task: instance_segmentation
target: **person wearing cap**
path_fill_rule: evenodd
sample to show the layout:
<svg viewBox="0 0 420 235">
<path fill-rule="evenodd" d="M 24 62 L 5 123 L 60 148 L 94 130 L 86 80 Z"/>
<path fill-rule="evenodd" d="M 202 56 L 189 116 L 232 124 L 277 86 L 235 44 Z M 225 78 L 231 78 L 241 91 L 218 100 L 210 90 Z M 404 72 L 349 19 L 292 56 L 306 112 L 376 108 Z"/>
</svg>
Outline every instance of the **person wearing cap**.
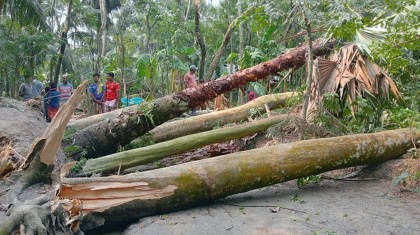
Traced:
<svg viewBox="0 0 420 235">
<path fill-rule="evenodd" d="M 195 65 L 191 65 L 190 68 L 189 72 L 186 73 L 183 79 L 184 83 L 187 89 L 188 88 L 193 88 L 197 86 L 197 84 L 195 76 L 196 69 L 197 69 Z M 196 111 L 196 108 L 192 108 L 192 115 L 195 115 Z"/>
<path fill-rule="evenodd" d="M 62 77 L 62 83 L 59 83 L 57 87 L 57 91 L 59 92 L 60 96 L 60 106 L 64 105 L 65 102 L 70 98 L 73 93 L 73 86 L 68 81 L 68 76 L 67 74 L 63 74 Z"/>
</svg>

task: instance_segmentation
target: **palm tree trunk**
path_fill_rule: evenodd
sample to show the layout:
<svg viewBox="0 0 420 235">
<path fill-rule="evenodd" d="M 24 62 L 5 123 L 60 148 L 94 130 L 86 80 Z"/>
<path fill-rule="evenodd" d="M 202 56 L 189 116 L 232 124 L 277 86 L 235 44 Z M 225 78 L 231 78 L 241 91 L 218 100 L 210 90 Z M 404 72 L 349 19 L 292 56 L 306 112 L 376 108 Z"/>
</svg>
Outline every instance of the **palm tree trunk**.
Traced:
<svg viewBox="0 0 420 235">
<path fill-rule="evenodd" d="M 226 48 L 230 40 L 232 34 L 239 19 L 250 11 L 254 9 L 254 7 L 252 7 L 242 14 L 242 9 L 241 11 L 240 3 L 238 3 L 238 17 L 230 23 L 228 29 L 227 29 L 225 34 L 221 45 L 211 63 L 210 68 L 209 68 L 205 77 L 205 81 L 209 81 L 211 78 L 219 62 L 221 57 L 225 51 Z M 240 26 L 240 54 L 243 49 L 243 27 L 241 23 Z"/>
<path fill-rule="evenodd" d="M 247 121 L 249 117 L 254 118 L 254 115 L 250 112 L 252 110 L 261 115 L 266 112 L 266 106 L 271 110 L 286 106 L 286 101 L 294 95 L 291 91 L 290 93 L 273 94 L 259 97 L 252 102 L 247 103 L 244 105 L 225 110 L 192 117 L 185 119 L 175 121 L 167 122 L 154 128 L 150 132 L 154 142 L 160 142 L 200 132 L 209 130 L 218 125 L 223 125 L 236 122 Z"/>
<path fill-rule="evenodd" d="M 308 106 L 311 92 L 311 88 L 313 72 L 313 57 L 311 33 L 311 24 L 304 10 L 304 19 L 304 20 L 308 37 L 307 36 L 308 52 L 307 73 L 306 86 L 306 90 L 304 96 L 304 100 L 301 119 L 305 125 L 307 118 L 307 116 Z M 300 140 L 304 139 L 305 133 L 301 133 Z M 305 9 L 306 6 L 303 6 L 303 9 Z M 303 128 L 303 132 L 304 130 L 306 128 Z"/>
<path fill-rule="evenodd" d="M 401 129 L 370 134 L 362 134 L 329 138 L 308 140 L 284 144 L 246 151 L 154 170 L 119 176 L 83 178 L 63 178 L 56 198 L 76 211 L 83 210 L 82 229 L 84 231 L 100 226 L 116 224 L 128 220 L 134 220 L 143 217 L 183 209 L 205 203 L 209 203 L 227 196 L 275 184 L 332 170 L 354 166 L 376 164 L 401 156 L 420 139 L 420 132 L 412 129 Z"/>
<path fill-rule="evenodd" d="M 195 32 L 199 46 L 200 46 L 201 54 L 199 68 L 199 80 L 200 82 L 204 82 L 204 70 L 206 55 L 206 51 L 204 39 L 202 35 L 201 36 L 200 25 L 200 14 L 199 12 L 200 0 L 195 0 Z"/>
<path fill-rule="evenodd" d="M 56 83 L 58 83 L 59 76 L 63 58 L 64 56 L 65 49 L 67 42 L 67 35 L 71 22 L 71 13 L 73 6 L 73 0 L 70 0 L 68 4 L 66 19 L 63 28 L 61 32 L 60 49 L 60 54 L 59 54 L 53 81 Z"/>
<path fill-rule="evenodd" d="M 80 173 L 82 175 L 90 175 L 96 173 L 108 174 L 141 165 L 154 162 L 170 156 L 186 152 L 195 149 L 203 147 L 207 145 L 245 137 L 265 130 L 271 126 L 282 121 L 284 121 L 290 116 L 286 114 L 287 115 L 280 115 L 231 127 L 221 128 L 200 133 L 185 136 L 145 147 L 121 152 L 99 158 L 87 160 Z"/>
</svg>

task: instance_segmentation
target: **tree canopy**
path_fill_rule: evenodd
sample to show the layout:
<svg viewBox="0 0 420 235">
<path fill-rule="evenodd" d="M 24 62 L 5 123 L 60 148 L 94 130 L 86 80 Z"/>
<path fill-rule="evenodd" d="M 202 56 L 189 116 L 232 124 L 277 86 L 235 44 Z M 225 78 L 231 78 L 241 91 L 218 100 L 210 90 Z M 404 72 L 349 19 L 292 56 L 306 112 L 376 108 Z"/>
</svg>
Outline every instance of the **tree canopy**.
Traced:
<svg viewBox="0 0 420 235">
<path fill-rule="evenodd" d="M 57 75 L 67 73 L 75 86 L 95 72 L 114 72 L 118 81 L 125 85 L 123 96 L 132 95 L 150 99 L 163 96 L 182 89 L 182 78 L 191 64 L 204 68 L 207 79 L 215 79 L 228 73 L 230 63 L 241 69 L 247 68 L 270 59 L 304 42 L 309 34 L 304 19 L 306 15 L 311 26 L 310 35 L 313 40 L 320 37 L 337 39 L 338 47 L 354 42 L 361 52 L 387 71 L 407 99 L 401 105 L 406 108 L 413 104 L 408 97 L 415 97 L 419 71 L 419 3 L 413 0 L 393 1 L 354 0 L 338 1 L 319 1 L 305 0 L 300 2 L 267 0 L 263 1 L 225 0 L 217 1 L 181 0 L 163 1 L 143 0 L 139 1 L 127 0 L 64 1 L 6 0 L 0 2 L 0 95 L 16 97 L 19 84 L 24 77 L 35 77 L 44 83 L 57 80 Z M 304 86 L 305 69 L 299 69 L 285 79 L 287 71 L 276 75 L 273 81 L 283 83 L 270 88 L 269 81 L 251 83 L 250 87 L 260 95 L 271 92 L 288 91 Z M 203 40 L 199 42 L 196 32 L 195 7 L 198 3 L 200 33 Z M 62 33 L 67 23 L 68 31 L 64 38 Z M 241 97 L 231 98 L 240 104 Z M 225 38 L 230 27 L 231 35 Z M 202 49 L 207 51 L 203 59 Z"/>
</svg>

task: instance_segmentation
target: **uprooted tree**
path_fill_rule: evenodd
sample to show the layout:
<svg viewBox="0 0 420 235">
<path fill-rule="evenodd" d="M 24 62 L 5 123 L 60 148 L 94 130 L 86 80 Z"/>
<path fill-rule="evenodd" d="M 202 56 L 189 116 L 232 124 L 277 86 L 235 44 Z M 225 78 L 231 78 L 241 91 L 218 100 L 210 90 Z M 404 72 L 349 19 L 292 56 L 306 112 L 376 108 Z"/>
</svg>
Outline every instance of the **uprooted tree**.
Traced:
<svg viewBox="0 0 420 235">
<path fill-rule="evenodd" d="M 114 153 L 119 146 L 124 146 L 134 139 L 145 134 L 149 130 L 162 123 L 180 115 L 191 108 L 197 107 L 210 100 L 235 88 L 241 87 L 250 82 L 256 81 L 259 79 L 265 79 L 268 75 L 275 74 L 283 70 L 294 67 L 301 66 L 305 63 L 307 47 L 305 44 L 282 54 L 271 60 L 233 74 L 225 76 L 186 90 L 159 98 L 149 103 L 141 103 L 137 108 L 133 109 L 129 112 L 122 112 L 118 117 L 106 119 L 96 124 L 87 127 L 73 134 L 68 141 L 79 148 L 72 154 L 77 154 L 83 151 L 87 156 L 92 157 Z M 334 41 L 326 42 L 322 40 L 318 40 L 313 43 L 314 56 L 319 56 L 324 55 L 332 50 Z"/>
</svg>

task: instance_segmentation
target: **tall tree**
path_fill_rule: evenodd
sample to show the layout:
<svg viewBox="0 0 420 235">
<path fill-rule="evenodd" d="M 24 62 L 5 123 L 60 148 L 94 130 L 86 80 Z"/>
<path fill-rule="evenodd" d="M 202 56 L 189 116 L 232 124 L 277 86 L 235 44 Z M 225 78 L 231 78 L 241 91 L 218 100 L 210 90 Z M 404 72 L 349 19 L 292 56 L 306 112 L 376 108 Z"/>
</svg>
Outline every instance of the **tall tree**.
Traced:
<svg viewBox="0 0 420 235">
<path fill-rule="evenodd" d="M 67 11 L 65 21 L 61 31 L 60 44 L 58 59 L 53 79 L 55 83 L 58 83 L 59 76 L 63 59 L 65 51 L 66 46 L 68 42 L 67 39 L 67 35 L 70 27 L 71 21 L 71 14 L 73 6 L 73 0 L 69 0 L 69 2 L 67 6 Z"/>
<path fill-rule="evenodd" d="M 101 58 L 105 56 L 106 55 L 107 39 L 107 23 L 108 15 L 107 11 L 106 0 L 99 0 L 100 15 L 101 23 L 100 30 L 99 28 L 98 41 L 97 39 L 98 45 L 97 47 L 98 49 L 97 59 L 96 64 L 97 72 L 101 70 Z"/>
<path fill-rule="evenodd" d="M 200 0 L 196 0 L 194 1 L 195 11 L 195 32 L 200 49 L 201 53 L 200 59 L 199 70 L 199 81 L 202 82 L 204 81 L 204 69 L 206 57 L 206 48 L 203 36 L 202 35 L 200 28 Z"/>
</svg>

